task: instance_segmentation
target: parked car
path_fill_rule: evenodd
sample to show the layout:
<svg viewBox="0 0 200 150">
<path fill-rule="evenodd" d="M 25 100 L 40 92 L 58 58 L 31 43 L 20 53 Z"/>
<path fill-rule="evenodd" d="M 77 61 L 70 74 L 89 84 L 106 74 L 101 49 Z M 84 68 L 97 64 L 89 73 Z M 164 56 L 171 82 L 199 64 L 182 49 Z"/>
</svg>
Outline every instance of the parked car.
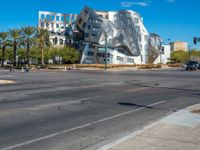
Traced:
<svg viewBox="0 0 200 150">
<path fill-rule="evenodd" d="M 195 70 L 199 69 L 200 66 L 199 65 L 198 61 L 188 61 L 186 64 L 186 70 Z"/>
</svg>

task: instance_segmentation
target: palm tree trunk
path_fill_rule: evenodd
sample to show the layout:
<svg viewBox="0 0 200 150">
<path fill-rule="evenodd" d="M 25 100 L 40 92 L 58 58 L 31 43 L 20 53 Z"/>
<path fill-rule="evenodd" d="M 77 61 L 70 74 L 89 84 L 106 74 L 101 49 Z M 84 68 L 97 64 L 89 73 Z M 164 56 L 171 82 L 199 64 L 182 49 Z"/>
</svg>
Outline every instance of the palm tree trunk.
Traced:
<svg viewBox="0 0 200 150">
<path fill-rule="evenodd" d="M 27 48 L 26 59 L 28 66 L 29 64 L 29 55 L 30 45 L 28 41 L 27 43 Z"/>
<path fill-rule="evenodd" d="M 17 42 L 15 41 L 13 45 L 14 55 L 14 61 L 13 65 L 16 66 L 17 62 L 16 64 L 17 51 Z"/>
<path fill-rule="evenodd" d="M 4 62 L 5 58 L 4 60 L 5 56 L 5 46 L 4 44 L 2 51 L 2 67 L 4 67 Z"/>
<path fill-rule="evenodd" d="M 41 48 L 42 54 L 41 52 L 42 56 L 40 57 L 42 57 L 41 61 L 41 65 L 44 66 L 44 52 L 43 48 Z"/>
</svg>

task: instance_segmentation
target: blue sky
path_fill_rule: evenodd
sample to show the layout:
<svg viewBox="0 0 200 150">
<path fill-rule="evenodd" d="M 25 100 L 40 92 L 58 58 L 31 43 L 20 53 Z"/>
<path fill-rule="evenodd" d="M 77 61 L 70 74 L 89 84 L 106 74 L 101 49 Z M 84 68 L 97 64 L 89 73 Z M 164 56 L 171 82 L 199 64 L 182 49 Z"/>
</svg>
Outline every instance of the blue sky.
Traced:
<svg viewBox="0 0 200 150">
<path fill-rule="evenodd" d="M 144 19 L 144 23 L 147 29 L 150 33 L 154 32 L 160 35 L 163 40 L 169 38 L 174 41 L 185 41 L 192 45 L 194 35 L 200 37 L 200 15 L 199 10 L 200 4 L 200 0 L 1 0 L 0 19 L 0 31 L 5 31 L 11 28 L 17 28 L 28 25 L 37 25 L 38 15 L 38 10 L 50 11 L 64 13 L 79 13 L 84 6 L 87 5 L 95 9 L 100 10 L 109 10 L 113 11 L 126 9 L 133 10 L 139 13 Z M 200 42 L 199 45 L 194 47 L 200 48 Z"/>
</svg>

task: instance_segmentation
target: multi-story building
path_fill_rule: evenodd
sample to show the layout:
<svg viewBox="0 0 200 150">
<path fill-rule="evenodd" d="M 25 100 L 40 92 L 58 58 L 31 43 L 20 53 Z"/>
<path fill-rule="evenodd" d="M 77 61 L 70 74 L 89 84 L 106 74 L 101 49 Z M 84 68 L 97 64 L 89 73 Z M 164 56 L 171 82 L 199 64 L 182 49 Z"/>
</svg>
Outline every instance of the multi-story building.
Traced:
<svg viewBox="0 0 200 150">
<path fill-rule="evenodd" d="M 39 11 L 38 29 L 39 28 L 47 29 L 49 31 L 50 35 L 50 40 L 53 46 L 61 46 L 68 42 L 66 38 L 67 34 L 66 32 L 68 28 L 72 28 L 72 30 L 75 29 L 75 22 L 77 18 L 77 15 L 75 14 L 66 14 L 56 13 L 44 11 Z"/>
<path fill-rule="evenodd" d="M 175 41 L 170 43 L 171 48 L 171 52 L 176 51 L 182 50 L 183 51 L 188 51 L 188 43 L 187 42 Z"/>
<path fill-rule="evenodd" d="M 107 46 L 107 53 L 109 53 L 108 63 L 121 64 L 134 64 L 132 63 L 140 64 L 144 64 L 148 62 L 148 50 L 149 34 L 146 29 L 143 23 L 143 20 L 139 14 L 133 11 L 129 10 L 124 10 L 116 12 L 104 11 L 96 11 L 86 6 L 79 15 L 77 19 L 77 26 L 78 30 L 84 34 L 84 41 L 88 43 L 85 47 L 83 51 L 83 55 L 81 63 L 104 63 L 105 59 L 104 55 L 105 51 L 105 46 Z"/>
<path fill-rule="evenodd" d="M 82 55 L 80 63 L 103 63 L 107 62 L 109 64 L 138 64 L 155 63 L 159 55 L 161 48 L 161 39 L 158 35 L 153 33 L 149 34 L 143 23 L 143 18 L 137 13 L 131 10 L 111 11 L 97 11 L 90 8 L 86 6 L 79 15 L 71 14 L 65 14 L 55 13 L 40 11 L 39 16 L 38 27 L 41 28 L 48 29 L 50 33 L 50 40 L 55 46 L 62 45 L 73 39 L 77 47 L 80 51 Z"/>
</svg>

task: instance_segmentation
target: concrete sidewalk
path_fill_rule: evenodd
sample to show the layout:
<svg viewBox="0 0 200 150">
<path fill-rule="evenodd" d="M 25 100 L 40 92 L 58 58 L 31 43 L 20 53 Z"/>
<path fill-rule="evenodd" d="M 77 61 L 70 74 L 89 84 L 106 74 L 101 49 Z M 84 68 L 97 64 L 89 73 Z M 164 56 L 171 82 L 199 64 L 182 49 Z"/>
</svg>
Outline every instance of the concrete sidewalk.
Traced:
<svg viewBox="0 0 200 150">
<path fill-rule="evenodd" d="M 130 135 L 103 147 L 99 149 L 102 150 L 200 150 L 200 105 L 195 105 L 172 114 L 157 122 L 150 126 L 146 127 L 143 129 L 130 134 Z"/>
</svg>

